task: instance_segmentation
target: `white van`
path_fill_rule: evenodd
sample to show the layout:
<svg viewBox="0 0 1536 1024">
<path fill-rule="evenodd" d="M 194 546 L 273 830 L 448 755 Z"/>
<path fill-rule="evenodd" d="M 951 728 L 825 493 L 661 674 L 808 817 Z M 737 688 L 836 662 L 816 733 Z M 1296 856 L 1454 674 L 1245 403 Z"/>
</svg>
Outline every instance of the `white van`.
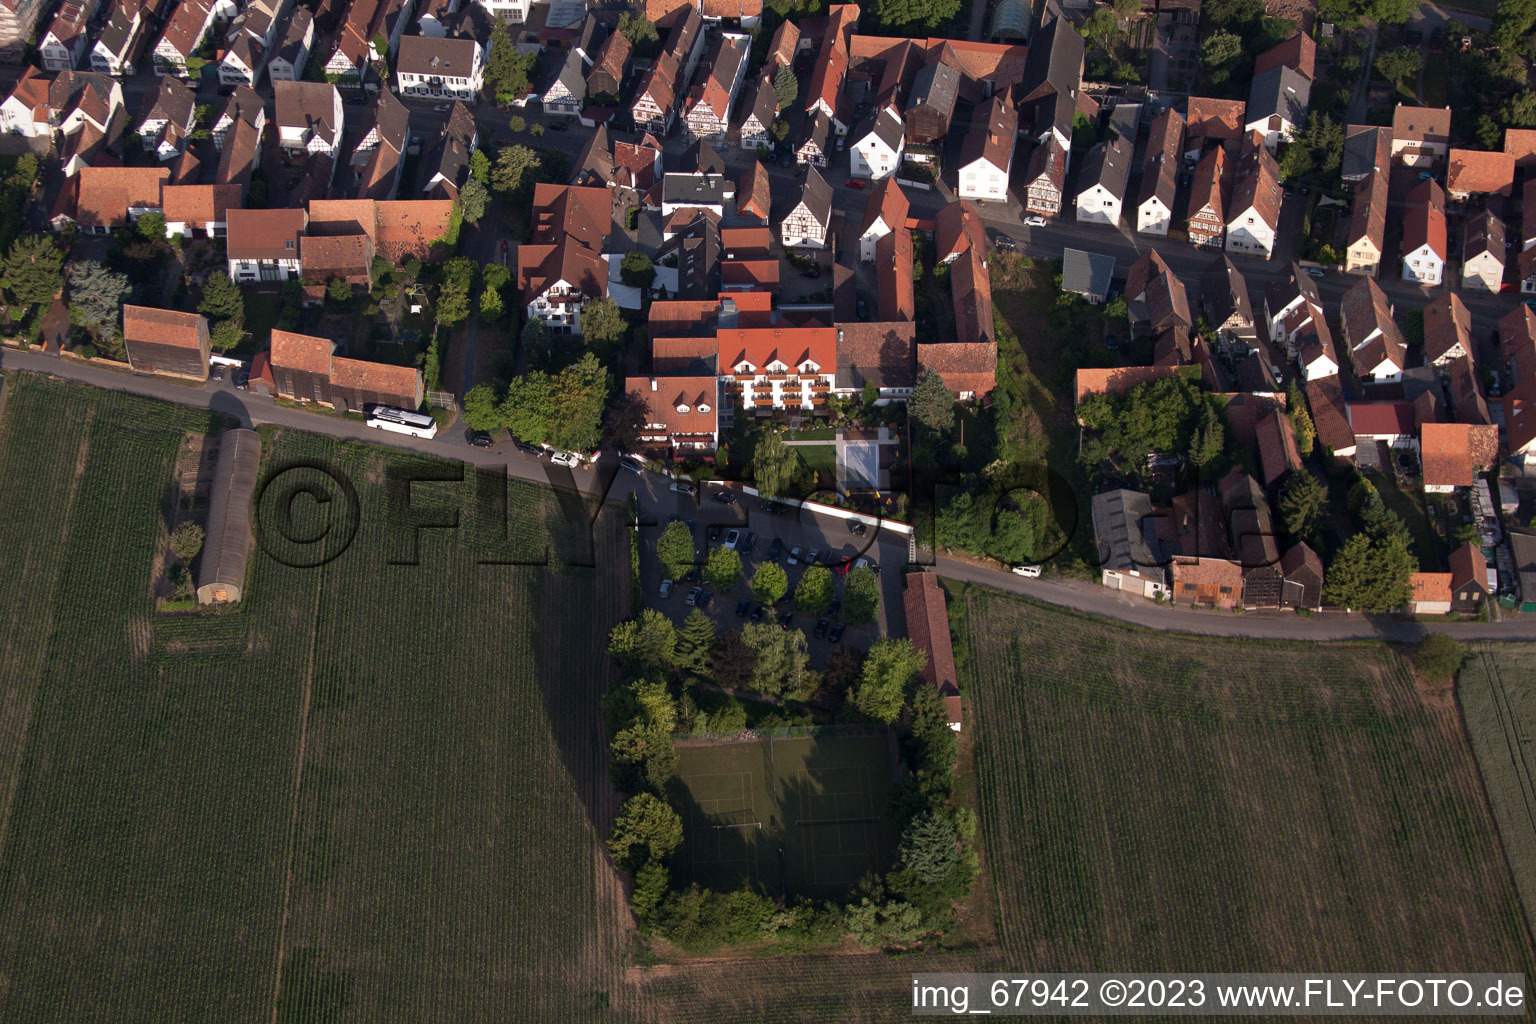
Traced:
<svg viewBox="0 0 1536 1024">
<path fill-rule="evenodd" d="M 1028 564 L 1021 564 L 1012 568 L 1011 572 L 1016 575 L 1029 578 L 1037 578 L 1041 576 L 1042 568 L 1040 565 Z"/>
</svg>

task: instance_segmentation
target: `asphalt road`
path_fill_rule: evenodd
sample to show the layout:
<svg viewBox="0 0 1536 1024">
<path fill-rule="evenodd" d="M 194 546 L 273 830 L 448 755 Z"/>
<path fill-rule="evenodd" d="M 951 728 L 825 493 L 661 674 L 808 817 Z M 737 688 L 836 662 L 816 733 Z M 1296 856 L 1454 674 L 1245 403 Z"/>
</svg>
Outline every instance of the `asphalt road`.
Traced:
<svg viewBox="0 0 1536 1024">
<path fill-rule="evenodd" d="M 102 387 L 226 413 L 248 426 L 272 424 L 421 452 L 489 469 L 503 468 L 510 476 L 620 502 L 630 493 L 638 494 L 644 530 L 657 530 L 674 514 L 697 521 L 701 542 L 709 525 L 741 525 L 758 533 L 756 555 L 760 560 L 776 535 L 788 546 L 831 547 L 866 556 L 883 566 L 881 629 L 899 635 L 906 627 L 900 612 L 899 568 L 906 564 L 907 544 L 904 534 L 874 529 L 864 538 L 853 538 L 840 519 L 806 512 L 779 518 L 761 515 L 752 502 L 724 507 L 702 495 L 687 497 L 670 492 L 668 478 L 619 470 L 611 454 L 594 469 L 566 471 L 523 455 L 506 443 L 488 451 L 470 446 L 459 429 L 428 440 L 374 430 L 356 421 L 275 404 L 271 400 L 235 390 L 227 381 L 202 388 L 27 351 L 0 349 L 0 370 L 37 372 Z M 931 567 L 941 575 L 1024 595 L 1056 605 L 1158 629 L 1209 635 L 1307 640 L 1375 639 L 1408 642 L 1428 631 L 1445 632 L 1463 639 L 1536 640 L 1536 616 L 1493 623 L 1416 622 L 1397 618 L 1328 613 L 1306 617 L 1280 612 L 1200 612 L 1161 606 L 1083 582 L 1026 578 L 941 556 Z M 716 613 L 730 616 L 736 596 L 721 602 Z"/>
</svg>

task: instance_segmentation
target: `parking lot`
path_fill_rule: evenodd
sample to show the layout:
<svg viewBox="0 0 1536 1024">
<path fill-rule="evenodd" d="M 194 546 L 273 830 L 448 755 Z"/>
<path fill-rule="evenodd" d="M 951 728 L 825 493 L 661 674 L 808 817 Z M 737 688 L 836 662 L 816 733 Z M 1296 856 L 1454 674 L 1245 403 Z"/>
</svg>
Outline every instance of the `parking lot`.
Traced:
<svg viewBox="0 0 1536 1024">
<path fill-rule="evenodd" d="M 752 620 L 735 615 L 739 601 L 752 598 L 750 580 L 757 567 L 769 558 L 775 539 L 783 550 L 778 562 L 787 574 L 791 595 L 806 568 L 805 557 L 814 549 L 850 559 L 867 558 L 879 571 L 881 598 L 876 624 L 848 625 L 840 643 L 866 650 L 879 635 L 906 635 L 901 596 L 901 569 L 907 561 L 907 537 L 873 524 L 862 537 L 854 534 L 845 519 L 814 514 L 789 505 L 780 516 L 764 512 L 755 497 L 744 497 L 733 505 L 711 500 L 718 487 L 706 487 L 701 494 L 692 496 L 666 491 L 664 486 L 636 488 L 641 507 L 642 578 L 647 604 L 665 612 L 680 624 L 691 610 L 685 599 L 691 587 L 699 586 L 712 595 L 704 610 L 722 632 L 739 628 Z M 722 593 L 699 581 L 676 581 L 669 597 L 658 598 L 663 572 L 655 551 L 658 538 L 673 516 L 693 524 L 697 566 L 701 568 L 710 550 L 722 543 L 732 528 L 752 535 L 750 552 L 742 554 L 743 577 Z M 818 616 L 794 610 L 792 601 L 763 614 L 766 622 L 778 611 L 793 610 L 790 627 L 806 632 L 812 667 L 819 670 L 831 648 L 830 640 L 813 636 Z M 798 546 L 803 554 L 796 565 L 789 565 L 789 553 Z M 843 576 L 835 576 L 838 599 L 842 598 Z"/>
</svg>

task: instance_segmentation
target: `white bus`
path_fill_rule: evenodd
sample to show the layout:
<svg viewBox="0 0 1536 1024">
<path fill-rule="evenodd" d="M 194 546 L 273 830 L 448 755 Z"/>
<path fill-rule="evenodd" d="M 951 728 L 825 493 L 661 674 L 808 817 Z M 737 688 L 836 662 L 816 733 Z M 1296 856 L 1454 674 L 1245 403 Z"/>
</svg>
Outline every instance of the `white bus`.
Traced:
<svg viewBox="0 0 1536 1024">
<path fill-rule="evenodd" d="M 373 406 L 367 421 L 369 427 L 426 438 L 434 438 L 437 432 L 437 422 L 432 416 L 386 406 Z"/>
</svg>

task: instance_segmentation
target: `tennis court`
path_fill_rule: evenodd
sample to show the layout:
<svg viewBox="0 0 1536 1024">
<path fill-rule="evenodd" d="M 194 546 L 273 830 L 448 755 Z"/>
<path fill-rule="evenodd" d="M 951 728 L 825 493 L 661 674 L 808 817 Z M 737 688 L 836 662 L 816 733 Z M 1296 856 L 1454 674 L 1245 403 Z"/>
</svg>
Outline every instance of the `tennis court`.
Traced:
<svg viewBox="0 0 1536 1024">
<path fill-rule="evenodd" d="M 895 847 L 894 829 L 882 818 L 892 780 L 892 740 L 883 732 L 873 734 L 754 739 L 725 743 L 679 743 L 679 769 L 670 794 L 685 822 L 685 848 L 673 864 L 685 883 L 692 882 L 723 890 L 749 885 L 765 893 L 840 898 L 868 872 L 886 870 Z"/>
</svg>

